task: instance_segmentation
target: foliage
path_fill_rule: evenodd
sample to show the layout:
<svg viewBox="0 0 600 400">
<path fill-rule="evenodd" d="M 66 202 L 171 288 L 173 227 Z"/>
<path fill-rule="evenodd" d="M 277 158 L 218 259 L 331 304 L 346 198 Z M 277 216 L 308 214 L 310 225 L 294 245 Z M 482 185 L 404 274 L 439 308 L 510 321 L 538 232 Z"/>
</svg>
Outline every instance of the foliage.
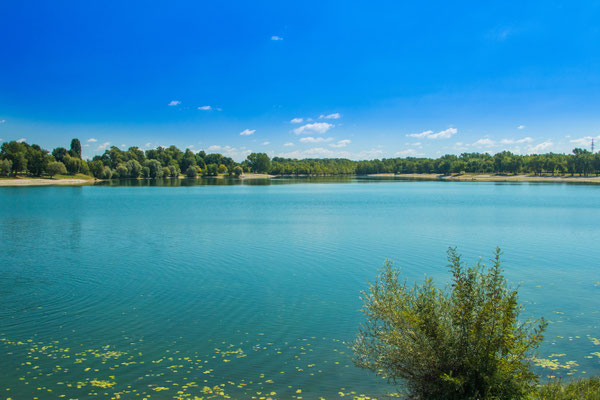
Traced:
<svg viewBox="0 0 600 400">
<path fill-rule="evenodd" d="M 12 169 L 12 161 L 7 159 L 3 160 L 0 160 L 0 175 L 3 176 L 8 176 L 10 173 Z"/>
<path fill-rule="evenodd" d="M 198 176 L 198 167 L 195 165 L 190 165 L 186 170 L 185 172 L 186 176 L 190 178 L 194 178 Z"/>
<path fill-rule="evenodd" d="M 372 370 L 394 382 L 400 380 L 404 382 L 411 397 L 417 399 L 523 399 L 533 386 L 537 378 L 530 368 L 530 353 L 540 345 L 546 325 L 545 320 L 520 322 L 518 318 L 521 309 L 517 300 L 517 290 L 508 286 L 500 265 L 501 252 L 497 248 L 491 268 L 480 262 L 470 267 L 463 263 L 455 249 L 448 249 L 449 269 L 452 275 L 451 284 L 444 289 L 437 288 L 431 279 L 410 287 L 405 280 L 401 281 L 399 271 L 388 261 L 377 279 L 362 296 L 364 302 L 363 311 L 366 319 L 353 346 L 357 366 Z"/>
<path fill-rule="evenodd" d="M 107 174 L 103 167 L 111 168 L 110 176 L 125 178 L 159 178 L 165 176 L 174 177 L 196 165 L 204 176 L 213 176 L 227 172 L 235 176 L 234 169 L 239 166 L 243 172 L 265 173 L 290 176 L 308 175 L 312 176 L 335 175 L 359 175 L 385 173 L 398 174 L 419 174 L 423 173 L 442 174 L 482 173 L 487 174 L 559 174 L 600 175 L 600 154 L 577 148 L 570 154 L 519 155 L 506 151 L 492 155 L 485 153 L 464 153 L 460 155 L 445 155 L 436 159 L 411 157 L 355 161 L 346 159 L 295 159 L 275 157 L 271 160 L 266 153 L 252 153 L 241 163 L 217 153 L 207 154 L 203 151 L 195 153 L 189 149 L 182 151 L 175 146 L 161 147 L 144 151 L 134 146 L 124 150 L 114 146 L 90 160 L 81 160 L 81 142 L 76 138 L 71 141 L 70 151 L 63 147 L 57 147 L 50 154 L 39 146 L 15 141 L 3 143 L 0 153 L 0 160 L 10 160 L 12 174 L 23 173 L 38 176 L 46 173 L 46 167 L 50 161 L 59 161 L 64 163 L 69 174 L 89 174 L 100 179 Z M 121 166 L 127 168 L 127 174 Z"/>
<path fill-rule="evenodd" d="M 551 381 L 540 386 L 530 397 L 531 400 L 571 400 L 575 399 L 596 400 L 600 400 L 600 377 L 591 377 L 593 378 L 581 379 L 565 383 L 564 383 L 559 380 Z"/>
<path fill-rule="evenodd" d="M 65 166 L 62 162 L 55 161 L 51 162 L 50 162 L 46 168 L 46 172 L 51 178 L 55 175 L 63 175 L 67 173 L 67 170 Z"/>
<path fill-rule="evenodd" d="M 71 142 L 69 154 L 73 157 L 76 158 L 81 159 L 82 153 L 81 143 L 80 143 L 79 139 L 75 138 L 71 140 Z"/>
<path fill-rule="evenodd" d="M 232 172 L 231 170 L 231 172 L 235 177 L 239 177 L 243 174 L 243 170 L 242 167 L 238 166 L 235 166 Z"/>
<path fill-rule="evenodd" d="M 252 172 L 259 173 L 268 173 L 271 168 L 271 161 L 266 153 L 252 153 L 247 157 L 247 161 Z"/>
</svg>

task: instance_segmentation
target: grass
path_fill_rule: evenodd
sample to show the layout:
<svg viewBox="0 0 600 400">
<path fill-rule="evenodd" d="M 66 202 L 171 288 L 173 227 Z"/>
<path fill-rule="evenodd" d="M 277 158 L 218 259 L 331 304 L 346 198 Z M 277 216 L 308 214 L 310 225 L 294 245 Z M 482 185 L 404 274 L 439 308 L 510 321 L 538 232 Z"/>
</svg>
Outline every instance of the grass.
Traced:
<svg viewBox="0 0 600 400">
<path fill-rule="evenodd" d="M 95 179 L 91 176 L 79 173 L 78 174 L 72 175 L 56 175 L 52 178 L 55 179 L 77 179 L 87 180 L 91 180 Z"/>
<path fill-rule="evenodd" d="M 580 379 L 564 383 L 559 380 L 552 381 L 541 385 L 537 392 L 530 396 L 529 400 L 600 400 L 600 377 L 592 377 L 590 378 Z"/>
</svg>

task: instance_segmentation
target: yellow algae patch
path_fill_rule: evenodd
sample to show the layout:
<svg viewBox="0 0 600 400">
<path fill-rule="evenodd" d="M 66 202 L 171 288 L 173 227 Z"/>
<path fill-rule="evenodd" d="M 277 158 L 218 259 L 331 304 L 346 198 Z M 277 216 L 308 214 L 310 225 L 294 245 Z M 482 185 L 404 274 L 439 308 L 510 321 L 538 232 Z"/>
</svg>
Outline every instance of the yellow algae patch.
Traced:
<svg viewBox="0 0 600 400">
<path fill-rule="evenodd" d="M 156 387 L 151 390 L 153 390 L 158 392 L 161 391 L 169 390 L 169 388 L 165 387 Z"/>
<path fill-rule="evenodd" d="M 90 383 L 93 386 L 103 388 L 110 388 L 115 385 L 116 385 L 116 382 L 112 382 L 105 380 L 101 380 L 93 379 L 95 380 L 91 380 Z"/>
</svg>

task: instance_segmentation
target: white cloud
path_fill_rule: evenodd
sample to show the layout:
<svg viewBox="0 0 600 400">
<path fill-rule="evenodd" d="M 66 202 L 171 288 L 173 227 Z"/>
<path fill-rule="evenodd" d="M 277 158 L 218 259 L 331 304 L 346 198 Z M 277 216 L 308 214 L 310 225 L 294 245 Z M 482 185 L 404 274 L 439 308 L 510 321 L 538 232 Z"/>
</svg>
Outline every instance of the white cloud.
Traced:
<svg viewBox="0 0 600 400">
<path fill-rule="evenodd" d="M 253 151 L 244 147 L 236 148 L 229 146 L 214 145 L 209 147 L 208 147 L 207 151 L 212 152 L 218 152 L 225 156 L 230 157 L 239 162 L 245 159 Z"/>
<path fill-rule="evenodd" d="M 341 118 L 341 115 L 338 113 L 331 113 L 333 114 L 324 115 L 320 115 L 319 119 L 337 119 Z"/>
<path fill-rule="evenodd" d="M 272 35 L 274 36 L 271 36 L 271 40 L 274 41 L 281 41 L 284 39 L 281 37 L 276 35 Z"/>
<path fill-rule="evenodd" d="M 147 148 L 151 146 L 151 142 L 147 142 L 145 145 L 146 149 Z"/>
<path fill-rule="evenodd" d="M 268 145 L 272 142 L 266 141 L 262 143 L 264 144 L 262 145 Z"/>
<path fill-rule="evenodd" d="M 293 124 L 302 123 L 304 121 L 303 118 L 295 117 L 297 118 L 294 118 L 289 122 Z"/>
<path fill-rule="evenodd" d="M 288 142 L 284 144 L 285 147 L 289 147 L 294 146 L 294 143 L 290 142 Z"/>
<path fill-rule="evenodd" d="M 92 143 L 98 142 L 97 141 L 97 139 L 93 138 L 91 138 L 86 141 Z"/>
<path fill-rule="evenodd" d="M 520 130 L 521 130 L 525 129 L 525 125 L 520 125 L 516 128 Z"/>
<path fill-rule="evenodd" d="M 0 120 L 0 124 L 4 124 L 6 121 L 7 120 L 4 119 Z"/>
<path fill-rule="evenodd" d="M 484 139 L 480 139 L 473 143 L 472 145 L 478 147 L 484 147 L 495 146 L 496 144 L 496 142 L 488 138 L 482 138 Z"/>
<path fill-rule="evenodd" d="M 395 156 L 404 157 L 417 156 L 421 154 L 416 150 L 414 149 L 407 149 L 402 151 L 397 152 L 394 154 Z"/>
<path fill-rule="evenodd" d="M 305 143 L 313 143 L 328 142 L 333 140 L 333 138 L 313 137 L 309 137 L 311 136 L 307 137 L 304 137 L 300 139 L 300 142 Z"/>
<path fill-rule="evenodd" d="M 324 122 L 314 122 L 316 123 L 311 123 L 303 125 L 293 130 L 296 135 L 302 134 L 308 134 L 312 133 L 323 134 L 335 125 Z"/>
<path fill-rule="evenodd" d="M 21 138 L 16 141 L 19 143 L 27 142 L 26 141 L 27 139 L 25 138 Z"/>
<path fill-rule="evenodd" d="M 125 144 L 121 144 L 122 149 L 123 148 L 127 146 Z"/>
<path fill-rule="evenodd" d="M 530 146 L 528 147 L 528 151 L 529 153 L 538 154 L 547 152 L 554 144 L 550 139 L 546 141 L 538 144 L 534 146 Z"/>
<path fill-rule="evenodd" d="M 181 104 L 181 101 L 175 100 L 171 100 L 173 101 L 170 101 L 168 105 L 171 106 L 176 106 Z"/>
<path fill-rule="evenodd" d="M 451 137 L 458 132 L 456 128 L 449 128 L 436 133 L 431 130 L 424 131 L 420 133 L 412 134 L 408 134 L 405 136 L 410 137 L 418 138 L 437 139 L 441 138 L 446 139 Z"/>
<path fill-rule="evenodd" d="M 98 146 L 97 150 L 103 150 L 107 148 L 110 144 L 110 142 L 106 142 Z"/>
<path fill-rule="evenodd" d="M 341 140 L 336 143 L 332 143 L 328 145 L 331 147 L 338 148 L 341 148 L 347 146 L 350 142 L 351 144 L 351 140 L 347 139 L 343 139 L 345 140 Z"/>
<path fill-rule="evenodd" d="M 245 129 L 244 131 L 240 132 L 240 135 L 244 136 L 248 136 L 254 134 L 256 130 L 252 129 L 253 130 L 249 129 Z"/>
<path fill-rule="evenodd" d="M 515 144 L 529 143 L 533 142 L 533 139 L 530 137 L 524 137 L 526 138 L 516 139 L 502 139 L 500 143 L 503 144 Z"/>
<path fill-rule="evenodd" d="M 212 110 L 212 107 L 209 105 L 205 105 L 207 106 L 202 106 L 196 107 L 199 109 L 197 110 L 210 111 Z"/>
<path fill-rule="evenodd" d="M 420 133 L 410 134 L 405 135 L 408 137 L 421 138 L 425 138 L 434 133 L 433 132 L 432 130 L 427 130 Z"/>
<path fill-rule="evenodd" d="M 570 143 L 572 143 L 579 147 L 586 147 L 591 146 L 591 142 L 593 138 L 596 141 L 600 140 L 600 136 L 595 137 L 589 136 L 585 136 L 587 137 L 583 137 L 576 139 L 570 140 Z"/>
</svg>

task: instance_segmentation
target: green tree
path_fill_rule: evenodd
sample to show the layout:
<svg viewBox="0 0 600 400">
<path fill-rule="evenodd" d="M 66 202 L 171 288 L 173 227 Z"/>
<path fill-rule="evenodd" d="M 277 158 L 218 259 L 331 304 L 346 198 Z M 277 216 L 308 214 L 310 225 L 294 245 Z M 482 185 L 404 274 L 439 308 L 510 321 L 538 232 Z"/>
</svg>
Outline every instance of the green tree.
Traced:
<svg viewBox="0 0 600 400">
<path fill-rule="evenodd" d="M 65 165 L 61 162 L 58 161 L 54 161 L 47 164 L 46 170 L 47 174 L 51 177 L 61 174 L 62 175 L 66 174 L 67 172 Z"/>
<path fill-rule="evenodd" d="M 57 147 L 52 151 L 52 155 L 53 155 L 56 161 L 64 162 L 63 161 L 64 156 L 68 154 L 68 150 L 63 147 Z"/>
<path fill-rule="evenodd" d="M 185 172 L 186 176 L 190 178 L 194 178 L 198 176 L 198 167 L 194 165 L 190 165 Z"/>
<path fill-rule="evenodd" d="M 3 159 L 5 160 L 0 160 L 0 175 L 4 176 L 8 176 L 10 173 L 12 169 L 12 161 L 7 159 Z"/>
<path fill-rule="evenodd" d="M 266 173 L 270 171 L 271 165 L 271 161 L 266 153 L 252 153 L 246 157 L 252 172 L 259 173 Z"/>
<path fill-rule="evenodd" d="M 8 159 L 12 164 L 12 174 L 14 175 L 27 169 L 27 144 L 15 141 L 11 141 L 9 142 L 4 142 L 0 149 L 0 158 L 4 159 Z"/>
<path fill-rule="evenodd" d="M 89 166 L 90 173 L 96 178 L 101 179 L 103 179 L 104 173 L 104 167 L 103 163 L 99 160 L 96 160 L 89 162 L 88 166 Z"/>
<path fill-rule="evenodd" d="M 430 278 L 421 284 L 409 286 L 406 280 L 400 280 L 400 273 L 388 261 L 377 279 L 362 296 L 364 302 L 363 311 L 366 319 L 353 346 L 356 364 L 384 376 L 393 382 L 400 380 L 404 382 L 411 398 L 456 400 L 523 399 L 534 386 L 537 376 L 530 370 L 530 353 L 542 343 L 545 320 L 519 322 L 520 309 L 516 291 L 507 284 L 500 265 L 501 252 L 497 248 L 491 268 L 479 263 L 470 267 L 463 263 L 455 249 L 449 249 L 448 256 L 452 282 L 443 289 L 436 287 Z"/>
<path fill-rule="evenodd" d="M 81 159 L 82 153 L 82 148 L 79 139 L 75 138 L 74 137 L 71 142 L 69 154 L 73 157 L 76 158 Z"/>
<path fill-rule="evenodd" d="M 243 174 L 243 170 L 241 166 L 237 165 L 239 166 L 235 166 L 233 170 L 233 174 L 235 177 L 239 177 Z"/>
</svg>

